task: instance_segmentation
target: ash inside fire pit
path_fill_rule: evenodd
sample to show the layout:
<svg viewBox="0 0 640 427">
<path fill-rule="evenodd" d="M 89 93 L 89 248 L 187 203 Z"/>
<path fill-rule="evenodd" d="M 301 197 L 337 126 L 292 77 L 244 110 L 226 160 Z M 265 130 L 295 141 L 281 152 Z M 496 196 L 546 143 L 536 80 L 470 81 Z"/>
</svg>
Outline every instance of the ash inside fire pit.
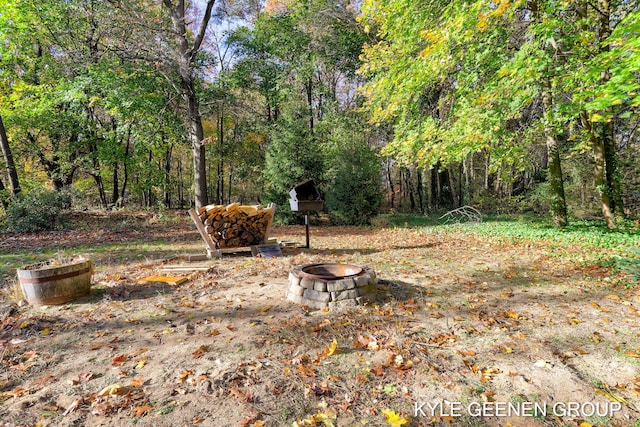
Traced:
<svg viewBox="0 0 640 427">
<path fill-rule="evenodd" d="M 289 276 L 289 285 L 287 296 L 289 300 L 318 310 L 326 307 L 335 308 L 362 304 L 367 294 L 371 293 L 377 282 L 375 273 L 372 268 L 346 264 L 328 263 L 326 264 L 308 264 L 296 267 L 291 270 Z"/>
</svg>

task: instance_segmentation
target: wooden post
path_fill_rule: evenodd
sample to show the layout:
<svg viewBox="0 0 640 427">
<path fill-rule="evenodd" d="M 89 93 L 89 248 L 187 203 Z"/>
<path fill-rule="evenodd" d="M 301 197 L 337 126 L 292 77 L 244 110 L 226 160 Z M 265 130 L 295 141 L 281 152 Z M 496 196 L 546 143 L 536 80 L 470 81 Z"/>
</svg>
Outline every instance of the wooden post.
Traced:
<svg viewBox="0 0 640 427">
<path fill-rule="evenodd" d="M 305 212 L 304 216 L 305 220 L 306 241 L 305 249 L 306 248 L 310 248 L 309 229 L 309 223 L 308 212 Z"/>
</svg>

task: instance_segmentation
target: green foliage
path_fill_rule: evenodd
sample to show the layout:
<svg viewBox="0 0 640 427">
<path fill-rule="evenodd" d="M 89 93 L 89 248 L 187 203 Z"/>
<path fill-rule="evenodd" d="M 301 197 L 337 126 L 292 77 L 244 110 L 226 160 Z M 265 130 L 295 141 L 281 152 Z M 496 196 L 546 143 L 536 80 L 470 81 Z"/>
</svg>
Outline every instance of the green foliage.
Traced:
<svg viewBox="0 0 640 427">
<path fill-rule="evenodd" d="M 265 193 L 265 201 L 275 203 L 282 208 L 276 211 L 277 219 L 282 222 L 289 223 L 293 221 L 295 217 L 288 208 L 289 193 L 295 185 L 312 178 L 317 182 L 321 181 L 323 170 L 323 157 L 318 145 L 308 128 L 304 119 L 304 115 L 296 112 L 288 112 L 274 126 L 271 133 L 271 140 L 266 153 L 265 167 L 263 173 L 267 186 Z"/>
<path fill-rule="evenodd" d="M 636 250 L 631 252 L 628 256 L 618 256 L 614 258 L 616 271 L 624 272 L 628 277 L 631 283 L 640 283 L 640 250 Z"/>
<path fill-rule="evenodd" d="M 355 71 L 359 65 L 359 53 L 365 38 L 355 19 L 355 11 L 348 2 L 333 2 L 325 0 L 313 2 L 295 0 L 287 3 L 286 9 L 274 14 L 266 13 L 261 16 L 251 30 L 242 27 L 232 34 L 232 40 L 244 57 L 238 63 L 233 78 L 238 82 L 258 90 L 266 105 L 266 116 L 270 126 L 263 175 L 266 184 L 265 201 L 278 203 L 277 221 L 292 222 L 296 217 L 288 208 L 289 191 L 300 182 L 313 178 L 326 197 L 326 206 L 334 222 L 343 223 L 364 223 L 377 212 L 380 204 L 380 177 L 378 159 L 364 141 L 366 137 L 365 124 L 354 111 L 355 102 L 343 98 L 340 92 L 355 86 Z"/>
<path fill-rule="evenodd" d="M 374 122 L 393 125 L 393 136 L 383 152 L 403 165 L 427 167 L 433 165 L 446 166 L 466 161 L 476 153 L 484 154 L 487 174 L 528 171 L 547 166 L 537 148 L 555 141 L 583 152 L 593 147 L 582 128 L 581 115 L 585 110 L 591 123 L 603 124 L 617 118 L 616 139 L 623 140 L 638 104 L 638 33 L 640 13 L 620 3 L 602 3 L 602 10 L 590 3 L 541 1 L 521 2 L 476 0 L 469 2 L 420 2 L 364 0 L 361 22 L 375 40 L 364 48 L 360 72 L 366 79 L 361 91 L 366 98 L 365 106 Z M 559 184 L 551 186 L 556 196 L 549 198 L 551 207 L 562 204 Z M 553 168 L 554 184 L 558 182 L 559 168 Z"/>
<path fill-rule="evenodd" d="M 618 256 L 624 255 L 632 257 L 638 257 L 640 230 L 630 221 L 622 222 L 619 229 L 611 230 L 599 221 L 588 220 L 574 221 L 566 227 L 561 229 L 555 228 L 548 219 L 539 215 L 526 214 L 516 215 L 485 215 L 481 223 L 447 225 L 438 220 L 436 215 L 394 214 L 388 215 L 389 224 L 400 227 L 429 227 L 429 231 L 436 231 L 440 227 L 453 227 L 463 231 L 473 232 L 484 236 L 509 240 L 554 241 L 568 245 L 577 244 L 589 251 L 593 251 L 593 255 L 599 250 L 605 250 L 610 251 Z"/>
<path fill-rule="evenodd" d="M 357 147 L 350 151 L 344 150 L 340 158 L 341 162 L 335 169 L 335 179 L 327 195 L 327 207 L 332 223 L 347 225 L 364 225 L 369 224 L 371 218 L 378 214 L 381 202 L 380 175 L 380 165 L 375 153 L 367 147 Z"/>
<path fill-rule="evenodd" d="M 40 188 L 33 190 L 27 194 L 20 193 L 8 208 L 6 214 L 6 222 L 5 226 L 7 230 L 18 232 L 29 232 L 45 230 L 54 230 L 64 228 L 67 224 L 69 211 L 72 199 L 70 192 L 66 191 L 56 191 Z"/>
<path fill-rule="evenodd" d="M 357 117 L 340 116 L 333 118 L 327 118 L 323 124 L 323 128 L 330 128 L 329 140 L 325 148 L 326 171 L 325 175 L 326 187 L 326 206 L 332 223 L 343 225 L 368 225 L 371 219 L 378 214 L 382 199 L 380 179 L 381 173 L 381 162 L 376 150 L 368 144 L 364 135 L 360 129 Z"/>
</svg>

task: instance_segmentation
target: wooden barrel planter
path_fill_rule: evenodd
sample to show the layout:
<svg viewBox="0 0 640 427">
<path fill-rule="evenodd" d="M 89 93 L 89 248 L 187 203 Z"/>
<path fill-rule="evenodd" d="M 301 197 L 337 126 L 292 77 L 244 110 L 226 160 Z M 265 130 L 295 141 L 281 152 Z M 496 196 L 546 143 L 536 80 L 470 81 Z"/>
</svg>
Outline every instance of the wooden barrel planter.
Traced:
<svg viewBox="0 0 640 427">
<path fill-rule="evenodd" d="M 90 260 L 82 258 L 62 261 L 47 261 L 29 265 L 17 270 L 18 277 L 24 297 L 30 304 L 45 305 L 63 304 L 89 294 L 90 290 L 93 265 Z"/>
</svg>

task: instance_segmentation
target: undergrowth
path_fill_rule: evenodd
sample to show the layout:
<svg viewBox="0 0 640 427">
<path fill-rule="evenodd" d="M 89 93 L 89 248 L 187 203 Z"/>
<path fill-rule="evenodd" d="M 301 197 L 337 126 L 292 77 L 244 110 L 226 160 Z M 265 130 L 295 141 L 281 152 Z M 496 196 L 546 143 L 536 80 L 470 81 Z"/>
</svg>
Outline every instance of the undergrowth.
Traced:
<svg viewBox="0 0 640 427">
<path fill-rule="evenodd" d="M 620 221 L 617 229 L 610 229 L 601 221 L 574 221 L 564 228 L 555 227 L 547 218 L 531 215 L 496 215 L 484 217 L 482 222 L 476 223 L 445 224 L 435 215 L 430 216 L 403 214 L 396 214 L 387 216 L 388 225 L 394 227 L 412 227 L 423 228 L 428 232 L 444 232 L 452 230 L 475 234 L 494 240 L 515 243 L 535 242 L 544 244 L 552 254 L 567 256 L 579 265 L 586 266 L 596 265 L 602 267 L 609 267 L 613 273 L 623 273 L 631 283 L 640 283 L 640 230 L 637 225 L 630 221 Z"/>
</svg>

